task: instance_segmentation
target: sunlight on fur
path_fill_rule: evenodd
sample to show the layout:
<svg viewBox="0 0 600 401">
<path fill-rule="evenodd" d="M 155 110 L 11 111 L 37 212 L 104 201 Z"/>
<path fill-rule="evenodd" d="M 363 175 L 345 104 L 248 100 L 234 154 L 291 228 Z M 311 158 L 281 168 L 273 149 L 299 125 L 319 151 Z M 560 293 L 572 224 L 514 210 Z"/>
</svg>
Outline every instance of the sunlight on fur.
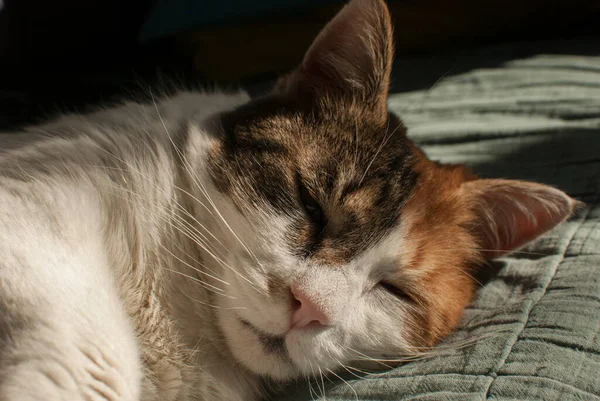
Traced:
<svg viewBox="0 0 600 401">
<path fill-rule="evenodd" d="M 252 100 L 244 92 L 179 92 L 168 98 L 149 91 L 150 102 L 128 102 L 88 114 L 65 114 L 50 122 L 0 137 L 0 281 L 1 307 L 0 400 L 96 400 L 159 401 L 192 400 L 252 401 L 296 378 L 315 379 L 311 387 L 318 395 L 326 375 L 344 382 L 341 373 L 359 375 L 469 346 L 482 338 L 468 339 L 432 349 L 455 329 L 478 288 L 475 273 L 487 260 L 518 249 L 568 218 L 576 202 L 559 190 L 537 183 L 497 179 L 479 179 L 463 166 L 442 165 L 430 160 L 408 137 L 401 119 L 388 111 L 387 100 L 393 56 L 392 27 L 386 6 L 382 0 L 352 0 L 318 35 L 298 69 L 281 78 L 270 94 Z"/>
</svg>

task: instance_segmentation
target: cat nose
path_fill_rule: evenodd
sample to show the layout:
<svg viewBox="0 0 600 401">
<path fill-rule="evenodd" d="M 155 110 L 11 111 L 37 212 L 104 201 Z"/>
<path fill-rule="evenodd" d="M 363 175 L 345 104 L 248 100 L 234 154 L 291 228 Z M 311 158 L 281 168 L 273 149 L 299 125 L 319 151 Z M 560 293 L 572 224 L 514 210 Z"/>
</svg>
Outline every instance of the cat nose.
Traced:
<svg viewBox="0 0 600 401">
<path fill-rule="evenodd" d="M 291 290 L 293 297 L 291 324 L 291 328 L 301 328 L 309 326 L 325 326 L 329 325 L 329 319 L 319 306 L 308 296 L 301 290 L 293 286 Z"/>
</svg>

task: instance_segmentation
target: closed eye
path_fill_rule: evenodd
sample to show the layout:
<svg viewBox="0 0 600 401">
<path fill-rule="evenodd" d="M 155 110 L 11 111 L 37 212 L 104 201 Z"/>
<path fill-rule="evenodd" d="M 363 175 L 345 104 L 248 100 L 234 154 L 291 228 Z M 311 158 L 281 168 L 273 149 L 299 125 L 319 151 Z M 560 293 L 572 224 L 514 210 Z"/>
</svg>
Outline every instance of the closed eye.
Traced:
<svg viewBox="0 0 600 401">
<path fill-rule="evenodd" d="M 403 290 L 397 286 L 388 282 L 383 281 L 378 284 L 389 293 L 400 299 L 404 300 L 413 301 L 412 297 L 409 295 Z"/>
<path fill-rule="evenodd" d="M 298 189 L 301 202 L 306 213 L 309 217 L 311 221 L 315 226 L 316 230 L 315 229 L 316 233 L 320 234 L 324 230 L 326 223 L 326 219 L 322 208 L 318 202 L 315 198 L 302 182 L 299 178 L 298 180 Z"/>
</svg>

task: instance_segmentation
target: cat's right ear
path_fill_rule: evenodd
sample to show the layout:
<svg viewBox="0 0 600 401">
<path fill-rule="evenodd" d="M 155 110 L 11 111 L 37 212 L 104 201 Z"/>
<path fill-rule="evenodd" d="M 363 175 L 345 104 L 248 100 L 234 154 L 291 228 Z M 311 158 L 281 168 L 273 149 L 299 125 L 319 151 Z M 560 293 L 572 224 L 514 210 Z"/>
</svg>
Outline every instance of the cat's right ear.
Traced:
<svg viewBox="0 0 600 401">
<path fill-rule="evenodd" d="M 548 231 L 567 219 L 573 212 L 575 208 L 581 206 L 580 202 L 574 200 L 561 191 L 552 187 L 537 183 L 513 180 L 495 179 L 479 179 L 465 182 L 461 187 L 473 202 L 475 212 L 478 220 L 470 230 L 476 236 L 483 250 L 484 256 L 490 259 L 497 257 L 519 248 Z"/>
<path fill-rule="evenodd" d="M 393 56 L 393 39 L 391 18 L 384 0 L 352 0 L 324 27 L 307 52 L 301 65 L 293 72 L 281 79 L 276 88 L 278 92 L 306 95 L 318 98 L 327 97 L 336 100 L 348 101 L 369 108 L 383 116 L 387 114 L 387 100 Z"/>
</svg>

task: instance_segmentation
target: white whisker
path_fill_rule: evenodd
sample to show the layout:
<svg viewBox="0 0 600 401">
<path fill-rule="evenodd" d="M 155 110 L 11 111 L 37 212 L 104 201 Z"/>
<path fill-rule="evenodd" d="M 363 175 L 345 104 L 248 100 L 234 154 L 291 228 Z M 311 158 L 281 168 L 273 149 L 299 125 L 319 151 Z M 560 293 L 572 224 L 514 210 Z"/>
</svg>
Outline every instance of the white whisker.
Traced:
<svg viewBox="0 0 600 401">
<path fill-rule="evenodd" d="M 358 393 L 356 391 L 349 382 L 345 380 L 340 376 L 330 369 L 327 369 L 328 372 L 336 377 L 343 382 L 351 389 L 355 396 L 356 401 L 359 401 Z"/>
<path fill-rule="evenodd" d="M 144 174 L 134 167 L 122 159 L 105 149 L 96 144 L 94 144 L 97 148 L 119 161 L 141 177 L 146 179 L 148 182 L 152 182 L 152 180 L 144 175 Z M 217 258 L 216 261 L 224 267 L 229 269 L 241 278 L 250 284 L 254 289 L 258 291 L 254 283 L 251 281 L 241 273 L 233 268 L 227 264 L 222 260 Z M 205 246 L 197 241 L 192 236 L 184 234 L 212 256 L 215 254 Z M 186 209 L 177 202 L 173 199 L 179 208 Z M 194 197 L 194 199 L 200 203 L 206 208 L 207 207 Z M 210 232 L 211 231 L 206 230 L 210 235 L 214 237 Z M 139 196 L 139 195 L 130 191 L 135 196 Z M 117 187 L 122 190 L 126 190 L 125 188 Z M 155 185 L 156 189 L 160 189 Z M 176 187 L 180 189 L 182 188 Z"/>
<path fill-rule="evenodd" d="M 191 166 L 179 148 L 173 140 L 169 132 L 163 119 L 151 89 L 150 88 L 150 93 L 153 104 L 161 123 L 168 138 L 187 172 L 198 188 L 207 199 L 218 216 L 232 234 L 242 246 L 254 259 L 260 265 L 260 261 L 256 257 L 234 231 L 224 218 L 210 197 L 208 193 L 196 174 L 192 170 Z M 260 291 L 253 282 L 246 277 L 233 270 L 241 278 L 247 282 L 254 289 L 259 292 Z"/>
<path fill-rule="evenodd" d="M 190 296 L 190 295 L 185 292 L 183 288 L 179 288 L 180 292 L 189 299 L 193 302 L 197 303 L 204 306 L 209 307 L 213 309 L 232 310 L 245 310 L 248 308 L 242 307 L 225 307 L 225 308 L 220 306 L 211 304 L 200 300 Z"/>
<path fill-rule="evenodd" d="M 375 154 L 367 166 L 357 186 L 360 187 L 368 172 L 372 165 L 383 148 L 395 133 L 402 125 L 397 126 L 389 135 L 385 136 L 377 150 Z M 388 128 L 385 130 L 389 129 L 389 119 L 388 122 Z"/>
</svg>

